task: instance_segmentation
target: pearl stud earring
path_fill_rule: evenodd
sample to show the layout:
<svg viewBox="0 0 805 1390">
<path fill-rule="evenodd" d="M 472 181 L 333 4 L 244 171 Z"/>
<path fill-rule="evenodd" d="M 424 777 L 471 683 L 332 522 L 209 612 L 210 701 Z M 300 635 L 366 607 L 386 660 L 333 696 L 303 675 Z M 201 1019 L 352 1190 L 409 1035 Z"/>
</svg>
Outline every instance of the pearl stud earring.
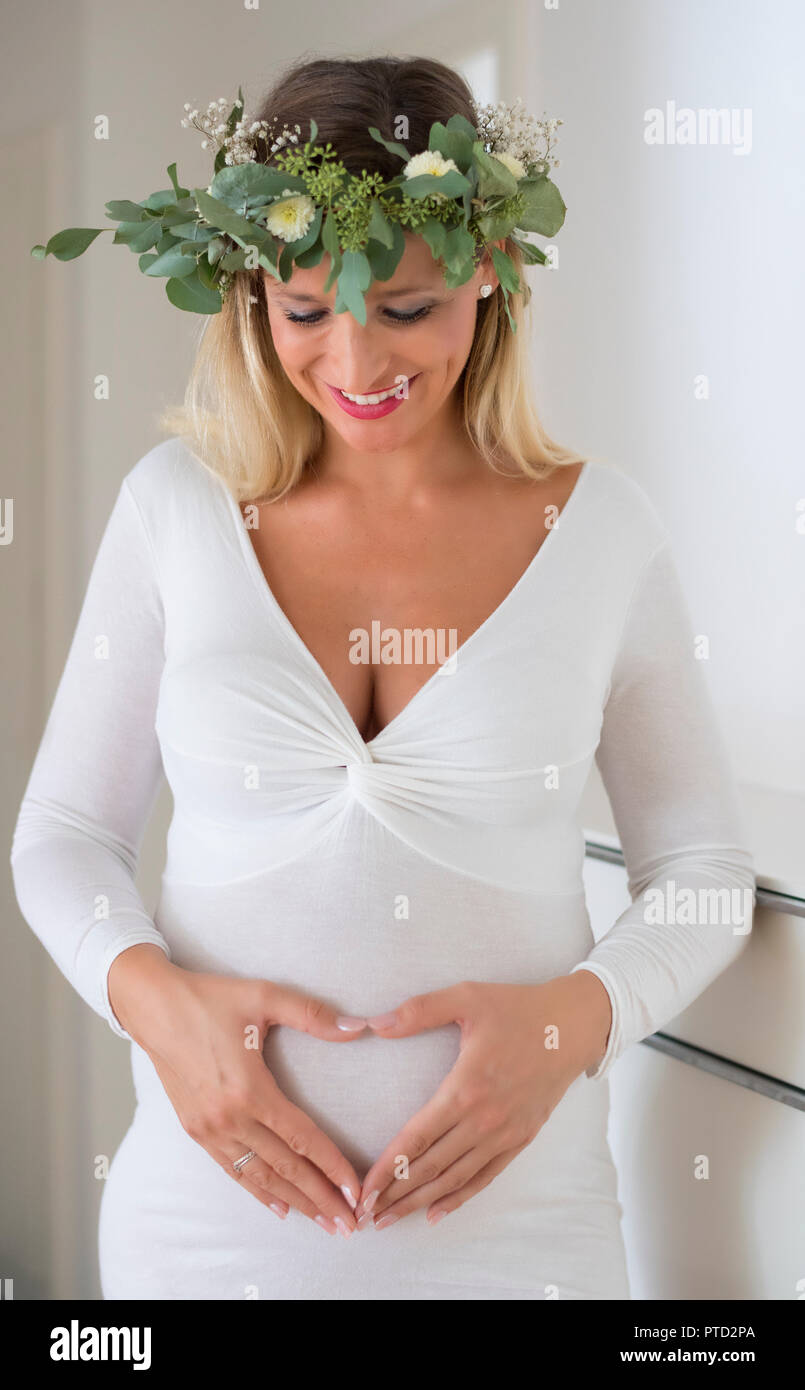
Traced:
<svg viewBox="0 0 805 1390">
<path fill-rule="evenodd" d="M 481 285 L 480 290 L 480 296 L 483 298 L 487 298 L 492 292 L 492 288 L 491 284 L 486 283 Z"/>
</svg>

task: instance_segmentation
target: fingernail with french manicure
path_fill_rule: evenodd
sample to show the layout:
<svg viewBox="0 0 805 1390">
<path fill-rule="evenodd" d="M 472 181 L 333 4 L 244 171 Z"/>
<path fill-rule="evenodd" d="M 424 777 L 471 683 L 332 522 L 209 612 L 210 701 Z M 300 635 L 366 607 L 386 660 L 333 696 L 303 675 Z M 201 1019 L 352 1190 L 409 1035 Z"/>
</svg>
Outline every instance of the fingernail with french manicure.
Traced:
<svg viewBox="0 0 805 1390">
<path fill-rule="evenodd" d="M 339 1231 L 346 1239 L 350 1238 L 353 1232 L 346 1224 L 342 1217 L 335 1217 L 335 1223 Z"/>
<path fill-rule="evenodd" d="M 332 1235 L 336 1234 L 336 1227 L 332 1221 L 320 1214 L 315 1217 L 316 1224 L 317 1223 L 330 1234 Z"/>
<path fill-rule="evenodd" d="M 285 1219 L 288 1213 L 276 1204 L 270 1202 L 270 1209 L 276 1213 L 281 1219 Z"/>
<path fill-rule="evenodd" d="M 385 1029 L 394 1026 L 397 1021 L 396 1015 L 393 1011 L 382 1015 L 373 1017 L 367 1020 L 370 1027 L 374 1029 Z"/>
<path fill-rule="evenodd" d="M 348 1186 L 342 1185 L 340 1189 L 350 1207 L 354 1211 L 357 1205 L 357 1200 L 352 1191 Z"/>
<path fill-rule="evenodd" d="M 375 1229 L 379 1230 L 391 1224 L 399 1219 L 397 1215 L 393 1213 L 387 1213 L 375 1219 Z"/>
<path fill-rule="evenodd" d="M 360 1031 L 367 1026 L 367 1020 L 348 1016 L 341 1016 L 336 1019 L 337 1027 L 342 1031 L 355 1032 Z"/>
</svg>

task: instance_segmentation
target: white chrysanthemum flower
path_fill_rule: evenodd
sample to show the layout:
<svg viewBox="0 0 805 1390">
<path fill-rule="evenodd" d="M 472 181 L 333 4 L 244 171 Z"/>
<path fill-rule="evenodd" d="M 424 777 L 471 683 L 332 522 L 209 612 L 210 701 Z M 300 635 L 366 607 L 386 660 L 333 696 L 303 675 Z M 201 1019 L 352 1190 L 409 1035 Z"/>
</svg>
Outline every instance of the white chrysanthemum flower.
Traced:
<svg viewBox="0 0 805 1390">
<path fill-rule="evenodd" d="M 458 167 L 452 159 L 446 159 L 437 151 L 428 150 L 420 153 L 411 158 L 404 167 L 402 172 L 406 178 L 412 178 L 427 174 L 440 177 L 452 170 L 458 171 Z"/>
<path fill-rule="evenodd" d="M 266 227 L 274 235 L 286 242 L 292 242 L 304 236 L 308 230 L 315 214 L 315 203 L 308 195 L 303 194 L 290 197 L 270 207 L 266 215 Z M 284 190 L 284 193 L 291 193 L 291 190 Z"/>
<path fill-rule="evenodd" d="M 519 180 L 525 176 L 526 171 L 522 163 L 517 157 L 505 150 L 496 150 L 494 156 L 498 160 Z"/>
</svg>

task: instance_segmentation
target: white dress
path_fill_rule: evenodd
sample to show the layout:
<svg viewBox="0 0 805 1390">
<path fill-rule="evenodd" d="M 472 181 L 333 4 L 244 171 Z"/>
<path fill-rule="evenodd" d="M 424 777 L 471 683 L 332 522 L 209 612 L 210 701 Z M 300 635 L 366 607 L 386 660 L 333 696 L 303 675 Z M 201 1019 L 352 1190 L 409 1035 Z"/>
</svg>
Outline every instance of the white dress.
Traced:
<svg viewBox="0 0 805 1390">
<path fill-rule="evenodd" d="M 19 814 L 11 856 L 20 911 L 78 993 L 126 1039 L 108 1003 L 106 976 L 115 955 L 137 942 L 160 944 L 179 967 L 282 982 L 324 998 L 341 1012 L 365 1017 L 390 1010 L 408 996 L 463 981 L 542 982 L 581 967 L 594 970 L 610 993 L 614 1022 L 602 1062 L 573 1083 L 536 1138 L 493 1182 L 433 1228 L 420 1210 L 382 1231 L 369 1226 L 345 1242 L 293 1210 L 284 1223 L 226 1174 L 182 1128 L 145 1050 L 130 1042 L 138 1107 L 105 1184 L 100 1223 L 100 1271 L 106 1299 L 628 1299 L 616 1173 L 607 1140 L 608 1074 L 622 1051 L 678 1014 L 738 955 L 748 936 L 727 925 L 646 924 L 640 895 L 653 886 L 753 890 L 754 873 L 728 761 L 699 663 L 667 532 L 643 489 L 618 471 L 588 460 L 558 521 L 504 601 L 459 649 L 452 675 L 438 670 L 379 735 L 365 743 L 339 696 L 270 593 L 237 503 L 219 479 L 174 438 L 155 446 L 125 476 L 95 561 L 79 622 Z M 328 1044 L 283 1026 L 270 1030 L 263 1054 L 279 1084 L 339 1145 L 361 1177 L 402 1126 L 429 1099 L 458 1055 L 458 1026 L 452 1025 L 409 1038 Z M 595 756 L 612 803 L 635 901 L 595 946 L 581 881 L 585 847 L 576 807 Z M 175 800 L 161 894 L 152 920 L 134 883 L 139 845 L 164 772 Z"/>
</svg>

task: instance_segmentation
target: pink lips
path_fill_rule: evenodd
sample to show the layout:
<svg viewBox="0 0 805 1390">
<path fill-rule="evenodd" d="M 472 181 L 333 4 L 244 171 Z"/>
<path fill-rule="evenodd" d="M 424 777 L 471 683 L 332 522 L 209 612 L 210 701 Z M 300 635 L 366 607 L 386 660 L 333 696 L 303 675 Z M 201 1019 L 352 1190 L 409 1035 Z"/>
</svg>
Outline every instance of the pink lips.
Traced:
<svg viewBox="0 0 805 1390">
<path fill-rule="evenodd" d="M 360 405 L 346 399 L 337 388 L 325 383 L 332 396 L 343 410 L 354 418 L 371 420 L 383 417 L 391 413 L 404 403 L 405 397 L 399 398 L 395 395 L 375 405 Z M 408 385 L 410 391 L 411 385 L 417 380 L 419 373 L 409 378 Z"/>
</svg>

